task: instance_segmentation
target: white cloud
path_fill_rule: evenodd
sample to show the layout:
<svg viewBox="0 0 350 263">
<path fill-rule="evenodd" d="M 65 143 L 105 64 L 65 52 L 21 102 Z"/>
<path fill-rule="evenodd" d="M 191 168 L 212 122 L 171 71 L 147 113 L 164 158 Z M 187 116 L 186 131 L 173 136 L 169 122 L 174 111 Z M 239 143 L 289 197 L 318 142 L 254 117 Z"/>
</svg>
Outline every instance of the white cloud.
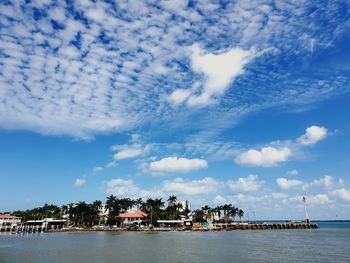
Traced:
<svg viewBox="0 0 350 263">
<path fill-rule="evenodd" d="M 244 192 L 254 192 L 258 190 L 263 186 L 264 182 L 265 181 L 259 180 L 258 179 L 258 175 L 255 175 L 251 174 L 244 178 L 240 178 L 237 180 L 230 180 L 227 182 L 229 187 L 231 191 L 239 193 Z"/>
<path fill-rule="evenodd" d="M 310 182 L 305 182 L 298 180 L 291 180 L 284 178 L 278 178 L 276 181 L 278 185 L 281 189 L 287 190 L 293 188 L 298 188 L 304 191 L 307 190 L 312 187 L 318 187 L 327 190 L 333 189 L 336 187 L 340 187 L 344 186 L 344 182 L 343 182 L 342 178 L 339 178 L 337 182 L 336 182 L 334 177 L 328 175 L 324 175 L 322 178 L 316 179 Z"/>
<path fill-rule="evenodd" d="M 227 203 L 227 202 L 226 198 L 220 195 L 217 195 L 216 197 L 215 195 L 214 202 L 216 205 L 222 205 Z"/>
<path fill-rule="evenodd" d="M 73 187 L 78 188 L 85 184 L 86 182 L 86 180 L 82 178 L 77 178 L 74 183 L 73 186 Z"/>
<path fill-rule="evenodd" d="M 118 145 L 112 146 L 112 150 L 114 150 L 118 152 L 113 156 L 114 160 L 117 160 L 130 159 L 138 157 L 143 156 L 149 153 L 151 149 L 151 145 L 143 145 L 136 143 L 135 144 L 127 145 Z"/>
<path fill-rule="evenodd" d="M 181 129 L 189 126 L 198 110 L 185 107 L 169 107 L 168 95 L 173 104 L 185 103 L 194 106 L 206 106 L 216 101 L 220 102 L 202 114 L 202 121 L 196 119 L 197 128 L 223 129 L 230 127 L 245 114 L 273 106 L 304 104 L 336 94 L 342 94 L 348 89 L 347 76 L 325 76 L 321 83 L 310 77 L 295 80 L 294 71 L 288 76 L 284 74 L 290 63 L 276 67 L 272 75 L 269 65 L 280 62 L 280 56 L 292 57 L 289 61 L 297 61 L 309 55 L 311 42 L 313 52 L 330 46 L 334 40 L 334 31 L 339 37 L 346 27 L 346 21 L 335 20 L 340 3 L 332 3 L 330 8 L 321 1 L 315 5 L 316 16 L 302 15 L 310 7 L 307 2 L 270 5 L 263 2 L 230 1 L 223 6 L 197 1 L 190 7 L 184 2 L 177 8 L 174 3 L 160 3 L 156 5 L 140 1 L 130 1 L 118 2 L 118 10 L 122 10 L 123 20 L 116 10 L 114 1 L 75 1 L 68 5 L 63 1 L 42 5 L 40 1 L 31 1 L 24 10 L 19 0 L 0 2 L 2 55 L 0 59 L 0 127 L 6 129 L 23 129 L 51 135 L 67 134 L 82 139 L 90 139 L 96 134 L 140 130 L 147 125 L 151 131 L 158 131 L 160 122 L 166 122 L 164 130 L 177 132 L 167 127 L 176 126 Z M 247 67 L 261 50 L 265 50 L 270 47 L 275 47 L 284 51 L 259 57 L 259 63 L 250 64 L 252 71 Z M 33 19 L 34 9 L 46 14 L 39 19 Z M 304 23 L 316 25 L 305 30 Z M 74 9 L 82 16 L 70 15 Z M 196 88 L 192 84 L 197 82 L 202 84 Z M 235 88 L 228 90 L 233 81 Z M 58 28 L 52 24 L 55 20 L 58 24 Z M 238 82 L 238 76 L 242 76 L 242 82 Z"/>
<path fill-rule="evenodd" d="M 132 180 L 127 180 L 121 179 L 117 178 L 119 179 L 113 179 L 107 182 L 105 186 L 105 190 L 108 195 L 112 194 L 118 196 L 133 196 L 136 194 L 140 193 L 140 189 L 134 184 Z"/>
<path fill-rule="evenodd" d="M 321 186 L 325 188 L 325 189 L 329 189 L 333 187 L 334 183 L 334 179 L 333 177 L 325 174 L 323 178 L 313 180 L 312 182 L 304 186 L 304 188 L 306 188 L 314 186 Z"/>
<path fill-rule="evenodd" d="M 114 155 L 114 159 L 116 160 L 120 160 L 134 158 L 142 155 L 142 153 L 143 153 L 141 149 L 132 148 L 130 149 L 125 149 L 120 151 Z"/>
<path fill-rule="evenodd" d="M 162 189 L 161 187 L 162 192 L 170 193 L 187 196 L 188 195 L 205 195 L 218 192 L 222 186 L 223 186 L 221 182 L 216 180 L 210 177 L 206 177 L 200 180 L 195 180 L 189 181 L 182 178 L 177 178 L 171 181 L 167 180 L 162 183 Z"/>
<path fill-rule="evenodd" d="M 182 178 L 177 178 L 173 180 L 166 180 L 162 182 L 158 185 L 148 190 L 142 189 L 136 185 L 132 180 L 128 180 L 117 178 L 104 183 L 104 187 L 106 194 L 111 194 L 122 197 L 126 197 L 125 196 L 134 198 L 137 197 L 145 198 L 152 197 L 161 197 L 175 194 L 183 197 L 186 196 L 204 196 L 212 194 L 218 192 L 224 185 L 223 183 L 214 179 L 210 177 L 206 177 L 199 180 L 185 180 Z"/>
<path fill-rule="evenodd" d="M 175 106 L 185 101 L 187 101 L 188 106 L 200 107 L 207 106 L 214 103 L 216 98 L 223 95 L 225 91 L 234 80 L 238 76 L 244 72 L 243 67 L 253 59 L 256 54 L 255 50 L 244 50 L 240 48 L 233 48 L 225 52 L 207 53 L 203 50 L 202 50 L 198 44 L 194 44 L 191 48 L 191 61 L 192 69 L 196 72 L 204 75 L 204 83 L 198 96 L 198 88 L 192 88 L 192 90 L 186 89 L 176 89 L 169 97 L 169 99 Z"/>
<path fill-rule="evenodd" d="M 299 173 L 300 172 L 296 169 L 291 169 L 293 170 L 290 170 L 286 173 L 289 175 L 298 175 Z"/>
<path fill-rule="evenodd" d="M 330 195 L 339 199 L 342 201 L 346 202 L 346 203 L 350 204 L 350 189 L 342 188 L 338 189 L 337 189 L 330 192 Z"/>
<path fill-rule="evenodd" d="M 311 126 L 307 128 L 305 134 L 301 136 L 296 141 L 302 145 L 308 146 L 309 145 L 313 145 L 317 143 L 318 141 L 322 140 L 327 137 L 328 132 L 326 128 L 317 126 Z"/>
<path fill-rule="evenodd" d="M 284 178 L 277 178 L 277 180 L 276 181 L 279 187 L 284 190 L 288 190 L 289 189 L 302 187 L 304 184 L 304 182 L 299 180 L 291 180 Z"/>
<path fill-rule="evenodd" d="M 93 169 L 93 173 L 98 173 L 103 171 L 103 167 L 94 167 Z"/>
<path fill-rule="evenodd" d="M 207 168 L 208 165 L 206 160 L 200 159 L 194 158 L 196 159 L 190 159 L 179 157 L 181 158 L 175 157 L 167 157 L 157 161 L 151 162 L 149 166 L 151 172 L 158 173 L 186 173 L 191 171 L 200 169 Z"/>
<path fill-rule="evenodd" d="M 182 103 L 187 100 L 190 96 L 192 91 L 189 89 L 177 89 L 170 94 L 172 95 L 169 95 L 168 100 L 175 106 L 176 106 Z"/>
<path fill-rule="evenodd" d="M 269 167 L 278 166 L 278 164 L 284 162 L 288 160 L 288 158 L 292 156 L 292 154 L 291 150 L 287 147 L 279 148 L 279 149 L 272 147 L 263 147 L 260 151 L 256 150 L 249 150 L 246 152 L 244 152 L 239 155 L 235 158 L 235 162 L 240 165 L 249 166 L 256 166 Z"/>
<path fill-rule="evenodd" d="M 327 194 L 315 194 L 317 195 L 312 195 L 307 197 L 307 200 L 310 205 L 319 205 L 332 204 L 333 202 L 328 196 Z"/>
<path fill-rule="evenodd" d="M 106 168 L 110 168 L 115 167 L 118 165 L 116 161 L 110 161 L 112 162 L 108 162 L 105 166 Z"/>
</svg>

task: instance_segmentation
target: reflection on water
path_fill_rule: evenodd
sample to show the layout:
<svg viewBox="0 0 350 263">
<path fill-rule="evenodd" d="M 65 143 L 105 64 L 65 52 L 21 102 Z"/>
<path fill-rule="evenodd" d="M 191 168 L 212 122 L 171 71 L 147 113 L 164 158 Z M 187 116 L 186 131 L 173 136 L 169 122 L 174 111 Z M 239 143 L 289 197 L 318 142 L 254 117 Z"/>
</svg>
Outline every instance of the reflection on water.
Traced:
<svg viewBox="0 0 350 263">
<path fill-rule="evenodd" d="M 350 243 L 350 228 L 322 228 L 315 230 L 266 230 L 219 232 L 196 232 L 146 233 L 125 232 L 121 233 L 99 232 L 26 234 L 17 234 L 13 235 L 5 234 L 0 235 L 0 262 L 125 262 L 187 262 L 277 262 L 350 262 L 350 251 L 348 247 Z"/>
</svg>

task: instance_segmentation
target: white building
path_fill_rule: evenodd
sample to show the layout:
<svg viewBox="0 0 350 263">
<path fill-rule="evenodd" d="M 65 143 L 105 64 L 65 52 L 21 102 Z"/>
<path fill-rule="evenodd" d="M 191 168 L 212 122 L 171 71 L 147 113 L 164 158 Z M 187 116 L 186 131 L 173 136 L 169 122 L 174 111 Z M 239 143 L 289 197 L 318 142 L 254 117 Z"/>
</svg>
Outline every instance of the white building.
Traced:
<svg viewBox="0 0 350 263">
<path fill-rule="evenodd" d="M 123 213 L 119 214 L 119 216 L 118 216 L 122 221 L 123 225 L 127 225 L 136 224 L 140 225 L 143 221 L 147 220 L 147 214 L 139 210 L 133 210 Z"/>
<path fill-rule="evenodd" d="M 45 229 L 56 229 L 61 228 L 67 225 L 67 220 L 58 220 L 51 218 L 45 218 L 41 220 L 30 220 L 25 223 L 26 226 L 37 226 L 38 228 Z"/>
<path fill-rule="evenodd" d="M 8 214 L 0 214 L 0 227 L 2 226 L 6 227 L 10 226 L 11 227 L 21 223 L 21 218 L 19 217 Z"/>
</svg>

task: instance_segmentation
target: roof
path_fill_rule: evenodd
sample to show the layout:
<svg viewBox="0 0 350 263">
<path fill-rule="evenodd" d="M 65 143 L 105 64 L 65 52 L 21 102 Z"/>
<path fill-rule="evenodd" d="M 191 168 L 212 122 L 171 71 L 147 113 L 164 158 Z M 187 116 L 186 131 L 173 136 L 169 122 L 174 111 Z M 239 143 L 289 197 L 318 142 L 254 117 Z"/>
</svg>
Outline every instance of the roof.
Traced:
<svg viewBox="0 0 350 263">
<path fill-rule="evenodd" d="M 20 219 L 20 217 L 15 216 L 8 214 L 0 214 L 0 219 Z"/>
<path fill-rule="evenodd" d="M 117 217 L 124 218 L 143 218 L 147 217 L 147 214 L 139 210 L 135 210 L 137 211 L 131 211 L 124 213 L 119 214 L 119 216 Z"/>
</svg>

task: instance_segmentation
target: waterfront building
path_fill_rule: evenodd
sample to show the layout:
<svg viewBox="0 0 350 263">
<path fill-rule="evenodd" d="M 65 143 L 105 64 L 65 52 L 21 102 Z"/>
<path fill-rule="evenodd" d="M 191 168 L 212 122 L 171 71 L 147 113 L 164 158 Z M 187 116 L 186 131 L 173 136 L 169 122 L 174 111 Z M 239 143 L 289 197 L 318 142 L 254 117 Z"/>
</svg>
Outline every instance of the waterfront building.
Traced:
<svg viewBox="0 0 350 263">
<path fill-rule="evenodd" d="M 58 220 L 51 218 L 45 218 L 41 220 L 30 220 L 24 223 L 24 226 L 31 227 L 36 227 L 44 230 L 51 229 L 57 229 L 62 228 L 67 225 L 68 220 Z"/>
<path fill-rule="evenodd" d="M 4 229 L 8 227 L 11 228 L 15 226 L 16 226 L 21 223 L 21 218 L 10 214 L 0 214 L 0 227 L 1 229 L 5 228 Z"/>
<path fill-rule="evenodd" d="M 133 210 L 123 213 L 119 214 L 118 217 L 119 218 L 122 220 L 122 224 L 125 226 L 126 225 L 136 225 L 140 226 L 143 221 L 147 220 L 148 215 L 145 213 L 139 210 Z"/>
</svg>

